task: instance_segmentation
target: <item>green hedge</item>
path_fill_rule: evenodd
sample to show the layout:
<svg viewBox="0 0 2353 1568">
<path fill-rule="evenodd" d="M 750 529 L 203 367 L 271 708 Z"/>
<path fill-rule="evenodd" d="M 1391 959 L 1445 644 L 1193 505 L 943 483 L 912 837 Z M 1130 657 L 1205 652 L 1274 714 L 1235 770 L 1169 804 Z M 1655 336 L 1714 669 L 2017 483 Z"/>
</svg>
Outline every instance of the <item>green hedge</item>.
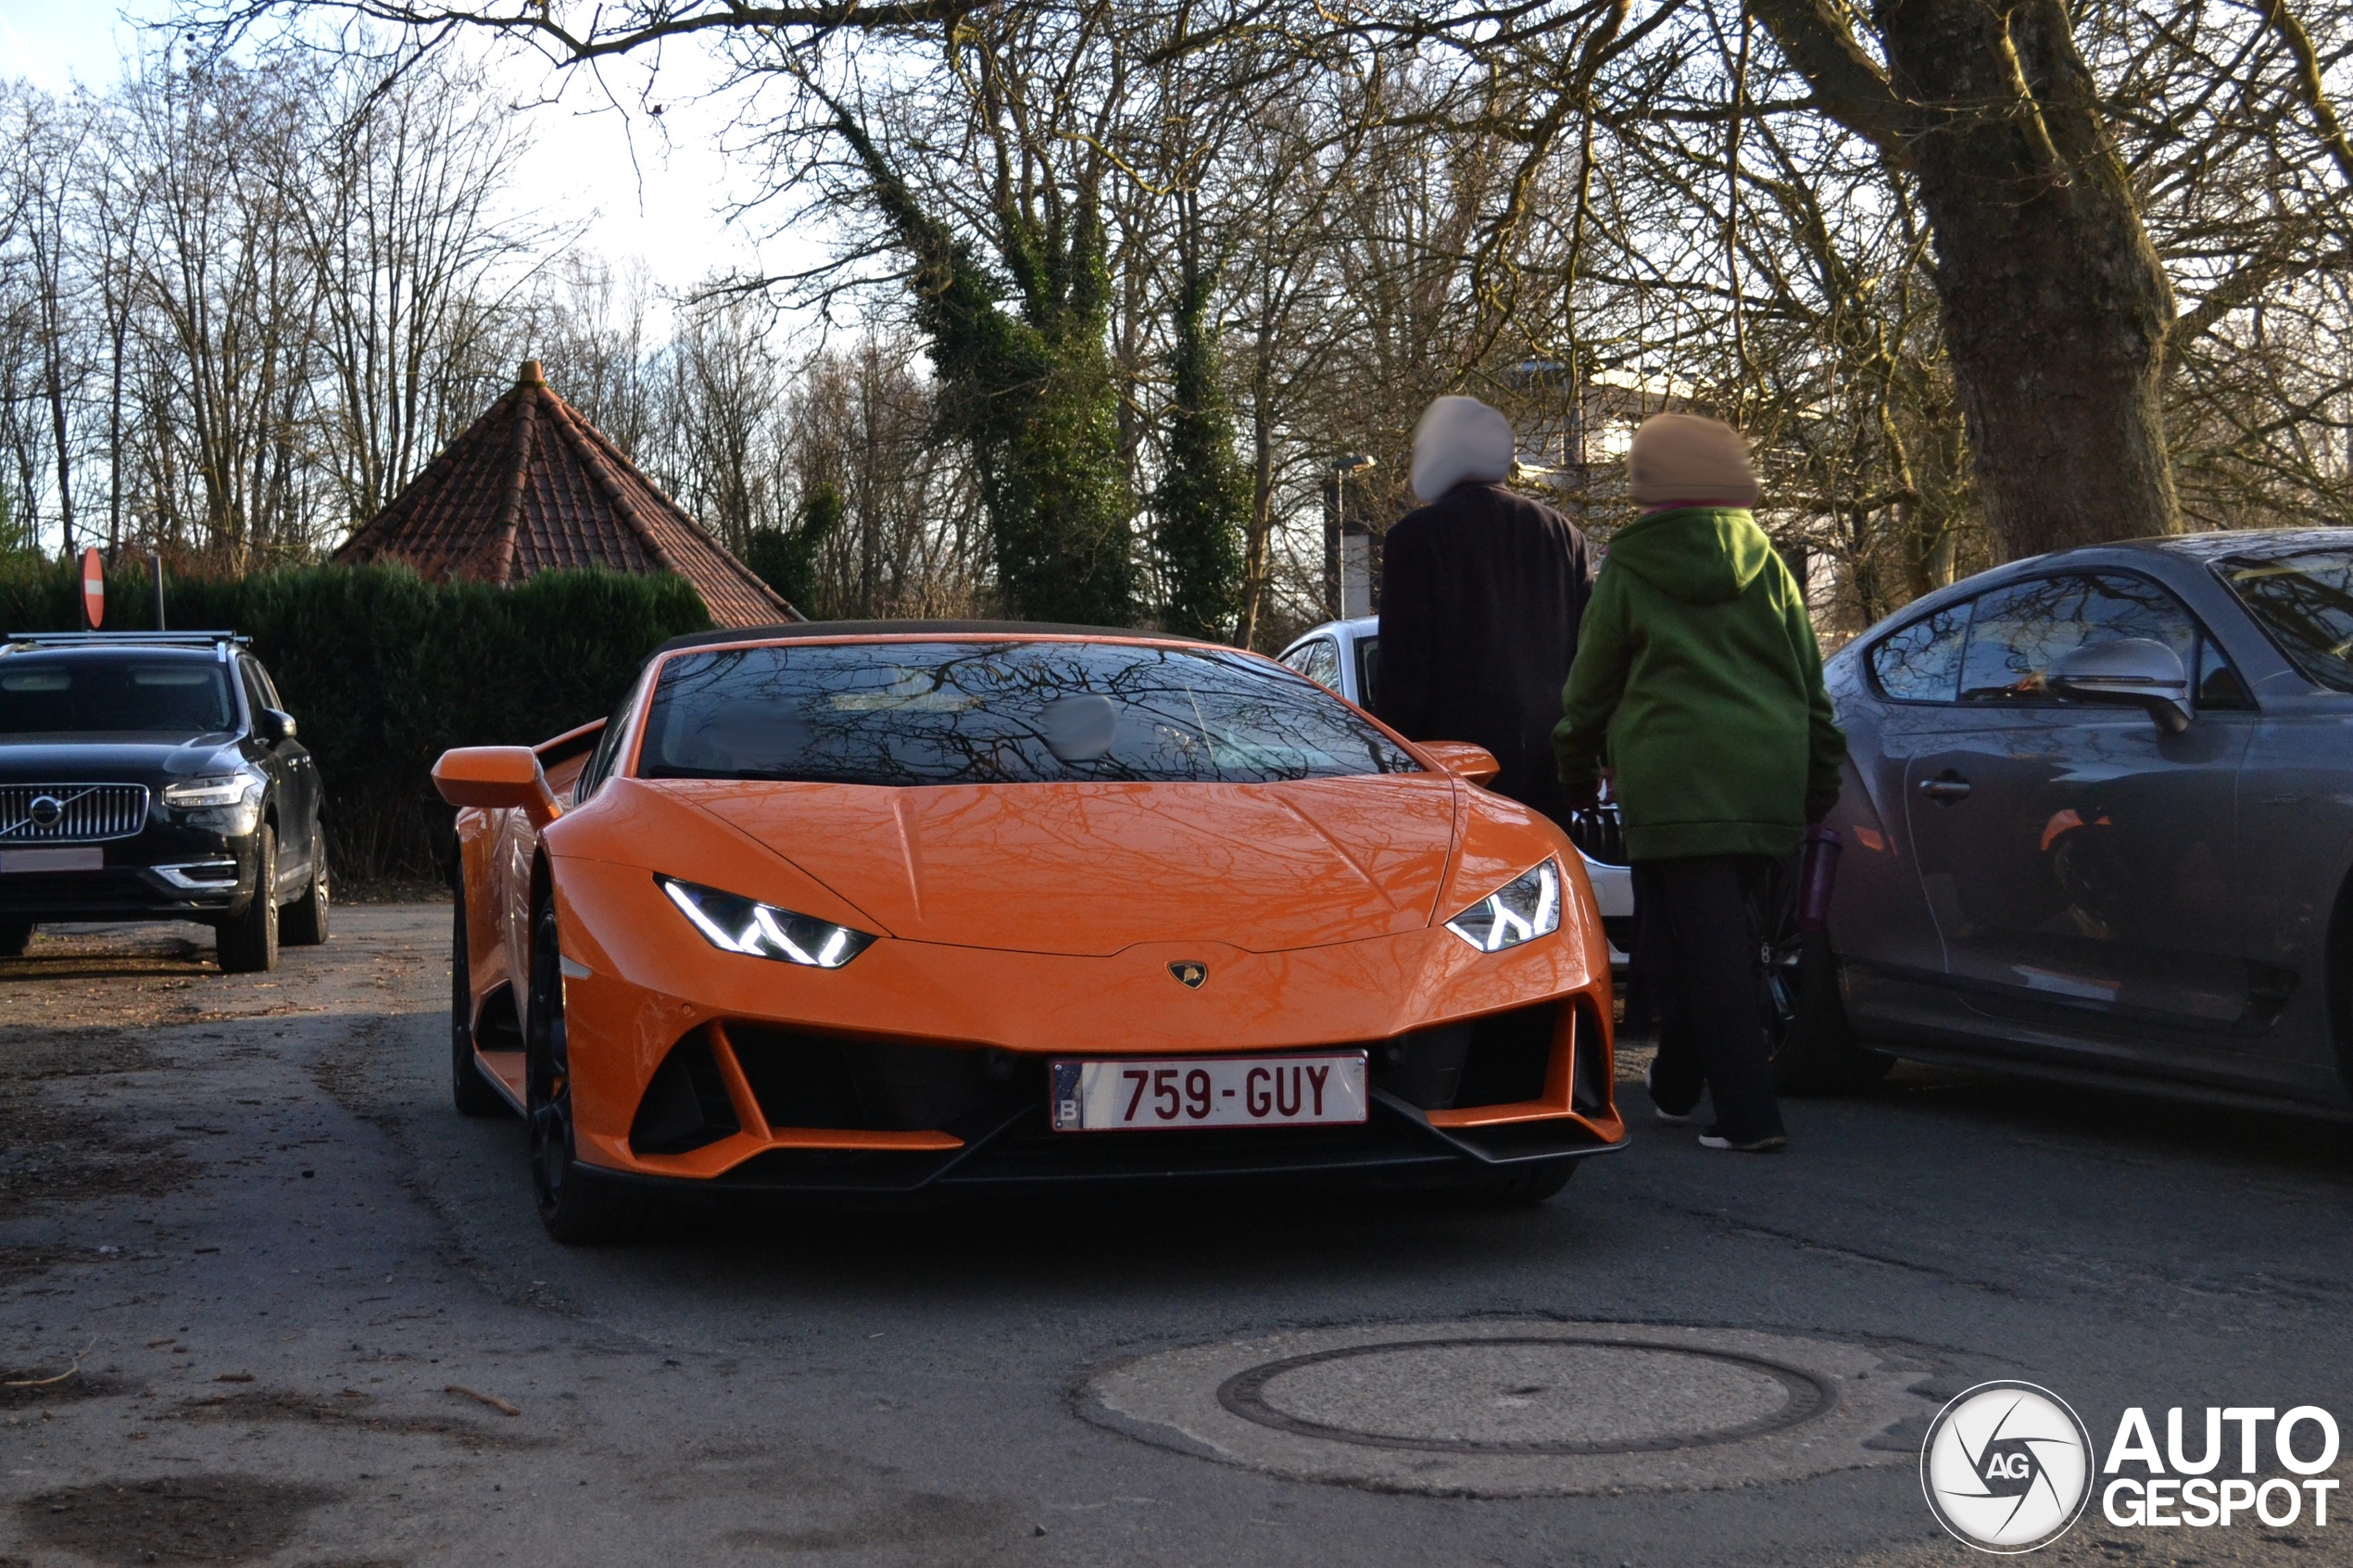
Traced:
<svg viewBox="0 0 2353 1568">
<path fill-rule="evenodd" d="M 342 875 L 365 879 L 438 875 L 451 816 L 430 789 L 429 768 L 444 748 L 469 744 L 526 744 L 545 739 L 607 712 L 645 655 L 668 637 L 710 627 L 703 603 L 686 580 L 592 571 L 545 574 L 510 590 L 472 583 L 435 584 L 399 566 L 306 568 L 242 578 L 166 575 L 166 608 L 172 629 L 233 630 L 248 636 L 295 716 L 324 777 L 331 854 Z M 78 627 L 78 572 L 45 563 L 0 571 L 0 632 L 69 630 Z M 106 628 L 131 631 L 155 627 L 153 584 L 146 570 L 128 564 L 108 575 Z"/>
</svg>

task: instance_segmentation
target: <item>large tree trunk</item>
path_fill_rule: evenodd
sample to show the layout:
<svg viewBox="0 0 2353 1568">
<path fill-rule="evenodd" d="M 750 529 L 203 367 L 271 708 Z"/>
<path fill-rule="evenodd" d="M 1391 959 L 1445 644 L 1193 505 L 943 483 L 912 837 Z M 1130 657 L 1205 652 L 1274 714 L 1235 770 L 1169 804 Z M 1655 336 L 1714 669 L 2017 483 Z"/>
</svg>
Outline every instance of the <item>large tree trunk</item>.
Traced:
<svg viewBox="0 0 2353 1568">
<path fill-rule="evenodd" d="M 1988 522 L 2011 558 L 2082 544 L 2176 531 L 2179 523 L 2159 397 L 2165 344 L 2174 303 L 2059 0 L 1880 0 L 1872 19 L 1888 70 L 1883 77 L 1828 0 L 1755 0 L 1757 13 L 1831 114 L 1909 166 L 1933 232 L 1946 336 Z"/>
</svg>

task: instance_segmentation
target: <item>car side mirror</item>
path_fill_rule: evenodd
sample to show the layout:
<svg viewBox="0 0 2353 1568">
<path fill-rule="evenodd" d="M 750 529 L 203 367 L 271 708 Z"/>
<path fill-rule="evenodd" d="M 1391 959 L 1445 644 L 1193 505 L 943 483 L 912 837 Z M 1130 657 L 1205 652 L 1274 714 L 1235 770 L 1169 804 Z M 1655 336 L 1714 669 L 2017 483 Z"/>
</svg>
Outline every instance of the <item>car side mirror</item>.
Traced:
<svg viewBox="0 0 2353 1568">
<path fill-rule="evenodd" d="M 292 715 L 277 709 L 262 709 L 259 713 L 257 727 L 262 738 L 270 744 L 278 744 L 296 737 L 298 732 L 297 723 Z"/>
<path fill-rule="evenodd" d="M 1439 741 L 1420 743 L 1419 749 L 1447 772 L 1475 784 L 1484 785 L 1491 782 L 1500 772 L 1500 763 L 1486 748 L 1469 743 Z"/>
<path fill-rule="evenodd" d="M 537 828 L 543 828 L 560 815 L 561 809 L 549 786 L 535 752 L 528 746 L 481 746 L 452 749 L 444 753 L 433 768 L 433 781 L 443 798 L 455 807 L 491 809 L 522 809 Z"/>
<path fill-rule="evenodd" d="M 2045 679 L 2049 690 L 2066 701 L 2143 708 L 2167 736 L 2185 732 L 2192 722 L 2190 682 L 2182 660 L 2172 649 L 2152 639 L 2130 638 L 2077 647 L 2055 660 Z"/>
</svg>

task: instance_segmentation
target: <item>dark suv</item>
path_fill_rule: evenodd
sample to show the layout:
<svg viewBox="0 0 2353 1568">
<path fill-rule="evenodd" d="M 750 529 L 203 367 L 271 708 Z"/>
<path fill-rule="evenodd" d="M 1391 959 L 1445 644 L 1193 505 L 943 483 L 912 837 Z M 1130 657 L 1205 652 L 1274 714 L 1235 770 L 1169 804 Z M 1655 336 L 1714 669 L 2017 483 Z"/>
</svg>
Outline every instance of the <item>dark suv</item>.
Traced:
<svg viewBox="0 0 2353 1568">
<path fill-rule="evenodd" d="M 279 943 L 315 944 L 327 939 L 330 897 L 317 769 L 261 665 L 231 633 L 116 633 L 16 634 L 0 646 L 0 956 L 20 956 L 39 922 L 187 919 L 215 926 L 220 968 L 245 972 L 274 968 Z"/>
</svg>

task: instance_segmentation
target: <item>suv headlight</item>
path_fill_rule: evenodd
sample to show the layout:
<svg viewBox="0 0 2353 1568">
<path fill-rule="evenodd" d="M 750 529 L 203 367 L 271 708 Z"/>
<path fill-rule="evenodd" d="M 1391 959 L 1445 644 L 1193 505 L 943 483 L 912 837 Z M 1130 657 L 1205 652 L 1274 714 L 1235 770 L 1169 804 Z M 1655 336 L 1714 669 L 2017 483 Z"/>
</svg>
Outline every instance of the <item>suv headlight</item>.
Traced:
<svg viewBox="0 0 2353 1568">
<path fill-rule="evenodd" d="M 741 897 L 659 875 L 655 879 L 666 896 L 712 945 L 727 951 L 824 969 L 837 969 L 847 964 L 877 939 L 875 935 Z"/>
<path fill-rule="evenodd" d="M 170 784 L 161 791 L 161 798 L 167 806 L 182 809 L 215 808 L 235 806 L 258 797 L 265 786 L 264 779 L 253 775 L 236 774 L 224 776 L 200 778 Z"/>
<path fill-rule="evenodd" d="M 1447 928 L 1480 952 L 1497 952 L 1557 930 L 1561 920 L 1561 872 L 1555 861 L 1547 859 L 1448 921 Z"/>
</svg>

